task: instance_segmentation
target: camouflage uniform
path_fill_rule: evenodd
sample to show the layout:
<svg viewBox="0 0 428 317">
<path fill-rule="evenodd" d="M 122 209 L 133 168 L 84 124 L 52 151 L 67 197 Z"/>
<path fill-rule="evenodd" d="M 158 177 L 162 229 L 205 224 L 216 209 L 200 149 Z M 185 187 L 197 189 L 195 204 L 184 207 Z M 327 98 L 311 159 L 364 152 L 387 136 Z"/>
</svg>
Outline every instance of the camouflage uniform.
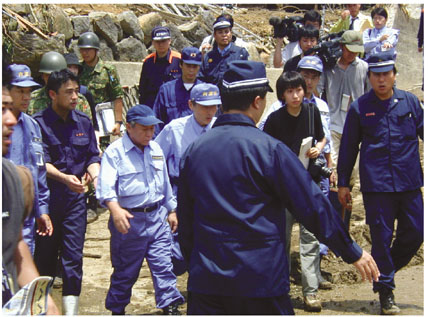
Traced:
<svg viewBox="0 0 428 317">
<path fill-rule="evenodd" d="M 99 59 L 97 64 L 93 68 L 83 63 L 83 69 L 80 75 L 80 84 L 87 86 L 88 90 L 93 94 L 95 104 L 100 104 L 98 103 L 113 101 L 116 99 L 123 97 L 123 91 L 120 82 L 118 74 L 116 68 L 112 65 L 108 65 Z"/>
<path fill-rule="evenodd" d="M 34 113 L 38 112 L 47 108 L 51 101 L 46 92 L 46 86 L 36 90 L 31 93 L 31 98 L 27 113 L 32 116 Z M 90 106 L 87 100 L 82 94 L 78 93 L 78 100 L 77 104 L 76 109 L 84 113 L 92 120 L 92 115 L 91 111 Z"/>
</svg>

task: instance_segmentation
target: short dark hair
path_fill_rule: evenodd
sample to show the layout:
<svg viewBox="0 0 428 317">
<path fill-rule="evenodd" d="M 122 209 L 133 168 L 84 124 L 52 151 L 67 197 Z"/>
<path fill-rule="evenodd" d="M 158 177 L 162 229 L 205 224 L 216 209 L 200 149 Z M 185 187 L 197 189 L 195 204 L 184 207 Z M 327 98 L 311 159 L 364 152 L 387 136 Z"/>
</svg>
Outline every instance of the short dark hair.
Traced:
<svg viewBox="0 0 428 317">
<path fill-rule="evenodd" d="M 222 107 L 223 111 L 228 111 L 233 109 L 245 111 L 249 108 L 251 104 L 258 95 L 262 98 L 265 98 L 267 93 L 269 89 L 267 86 L 263 87 L 251 88 L 244 88 L 237 90 L 231 90 L 222 86 L 220 88 L 220 92 L 222 103 Z"/>
<path fill-rule="evenodd" d="M 299 40 L 304 37 L 309 38 L 314 38 L 318 39 L 319 37 L 319 30 L 312 25 L 307 25 L 309 26 L 303 26 L 300 31 L 299 34 Z"/>
<path fill-rule="evenodd" d="M 373 9 L 371 13 L 371 18 L 373 19 L 375 15 L 379 15 L 385 17 L 385 19 L 388 19 L 388 14 L 385 8 L 381 7 L 377 7 Z"/>
<path fill-rule="evenodd" d="M 279 100 L 283 103 L 285 103 L 284 93 L 287 89 L 292 88 L 297 88 L 301 86 L 304 90 L 305 94 L 307 89 L 306 87 L 306 83 L 302 75 L 299 73 L 295 71 L 290 71 L 288 72 L 283 72 L 277 80 L 276 85 L 276 91 L 278 100 Z"/>
<path fill-rule="evenodd" d="M 305 24 L 308 21 L 314 22 L 318 22 L 320 25 L 320 27 L 322 22 L 321 18 L 321 14 L 317 11 L 312 9 L 312 10 L 307 11 L 304 15 L 303 20 Z"/>
<path fill-rule="evenodd" d="M 50 90 L 54 90 L 57 94 L 61 86 L 65 83 L 70 80 L 76 82 L 79 86 L 79 80 L 77 76 L 68 69 L 62 69 L 64 70 L 52 72 L 49 76 L 48 81 L 46 87 L 46 92 L 50 99 L 49 92 Z"/>
</svg>

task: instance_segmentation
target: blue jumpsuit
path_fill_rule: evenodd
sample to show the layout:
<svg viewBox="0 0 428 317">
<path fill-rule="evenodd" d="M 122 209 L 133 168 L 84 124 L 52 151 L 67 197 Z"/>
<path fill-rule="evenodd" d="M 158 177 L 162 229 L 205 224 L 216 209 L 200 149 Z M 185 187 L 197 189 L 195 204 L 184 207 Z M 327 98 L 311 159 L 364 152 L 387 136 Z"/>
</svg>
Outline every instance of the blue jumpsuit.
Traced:
<svg viewBox="0 0 428 317">
<path fill-rule="evenodd" d="M 156 142 L 152 141 L 142 151 L 134 145 L 127 133 L 123 137 L 110 145 L 103 154 L 96 194 L 101 204 L 111 201 L 117 201 L 120 206 L 133 214 L 134 218 L 130 219 L 130 228 L 127 234 L 120 233 L 116 228 L 111 217 L 108 224 L 111 234 L 110 248 L 112 265 L 114 269 L 106 301 L 106 308 L 115 313 L 123 313 L 130 300 L 133 286 L 137 280 L 144 258 L 147 260 L 152 276 L 157 307 L 162 309 L 175 302 L 184 300 L 182 296 L 176 287 L 176 276 L 172 273 L 173 266 L 171 260 L 171 230 L 166 219 L 167 212 L 176 208 L 176 200 L 173 194 L 168 178 L 167 169 L 162 150 Z M 142 212 L 137 209 L 154 206 L 150 212 Z"/>
<path fill-rule="evenodd" d="M 175 51 L 169 50 L 165 58 L 158 58 L 156 52 L 149 55 L 144 59 L 139 84 L 139 103 L 153 108 L 154 103 L 159 89 L 162 84 L 171 80 L 181 77 L 181 69 L 179 65 L 181 58 L 181 54 Z"/>
<path fill-rule="evenodd" d="M 50 192 L 49 210 L 54 229 L 53 236 L 37 237 L 35 256 L 35 262 L 41 275 L 55 276 L 58 250 L 61 250 L 63 286 L 62 296 L 70 295 L 79 296 L 81 291 L 82 273 L 82 261 L 84 241 L 86 229 L 86 210 L 85 195 L 71 191 L 66 185 L 48 177 L 47 181 Z M 42 133 L 45 161 L 55 166 L 60 172 L 75 176 L 80 179 L 85 173 L 89 165 L 100 162 L 94 130 L 90 118 L 80 111 L 72 110 L 64 122 L 54 111 L 51 106 L 35 114 L 34 118 L 39 124 Z"/>
<path fill-rule="evenodd" d="M 165 123 L 156 125 L 156 135 L 162 130 L 164 126 L 174 119 L 186 116 L 192 114 L 192 110 L 189 108 L 188 103 L 190 96 L 191 89 L 187 90 L 184 86 L 182 78 L 180 78 L 164 83 L 160 88 L 154 104 L 153 109 L 157 118 Z M 198 79 L 197 78 L 193 86 L 194 86 L 203 82 Z"/>
<path fill-rule="evenodd" d="M 182 157 L 178 191 L 178 200 L 179 240 L 184 258 L 189 262 L 188 289 L 189 293 L 188 314 L 294 314 L 288 295 L 289 289 L 288 262 L 285 247 L 285 208 L 289 209 L 297 220 L 347 262 L 352 263 L 361 258 L 362 250 L 349 236 L 340 218 L 293 152 L 280 141 L 259 130 L 250 118 L 242 114 L 224 114 L 217 119 L 212 129 L 203 135 L 190 145 Z M 235 307 L 245 298 L 249 299 L 246 306 Z M 210 305 L 200 300 L 201 296 L 214 304 Z"/>
<path fill-rule="evenodd" d="M 423 140 L 423 110 L 416 96 L 410 93 L 395 88 L 392 98 L 384 101 L 377 98 L 373 90 L 368 92 L 352 103 L 346 119 L 340 148 L 338 164 L 338 186 L 349 187 L 349 179 L 359 151 L 360 151 L 360 172 L 361 190 L 366 211 L 366 222 L 370 227 L 372 242 L 372 255 L 378 265 L 381 275 L 378 283 L 374 281 L 373 290 L 376 292 L 383 288 L 395 289 L 394 277 L 395 272 L 405 266 L 417 251 L 423 241 L 423 202 L 420 188 L 423 184 L 423 177 L 420 161 L 418 136 Z M 398 223 L 395 240 L 391 245 L 394 229 L 394 223 L 396 219 Z"/>
<path fill-rule="evenodd" d="M 212 50 L 205 55 L 198 76 L 203 82 L 211 83 L 217 85 L 221 84 L 221 82 L 223 75 L 226 70 L 228 62 L 236 60 L 248 60 L 249 54 L 245 48 L 236 46 L 234 43 L 230 43 L 228 47 L 227 47 L 220 53 L 216 43 Z"/>
<path fill-rule="evenodd" d="M 12 144 L 6 156 L 8 158 L 17 165 L 22 165 L 28 168 L 31 172 L 33 178 L 35 194 L 33 209 L 31 213 L 25 220 L 23 226 L 23 238 L 29 247 L 31 254 L 34 255 L 35 245 L 35 230 L 36 226 L 35 222 L 35 218 L 39 218 L 43 214 L 49 214 L 49 190 L 46 179 L 46 169 L 43 151 L 42 137 L 39 125 L 28 115 L 24 113 L 20 113 L 17 124 L 14 128 L 14 132 L 11 138 Z"/>
</svg>

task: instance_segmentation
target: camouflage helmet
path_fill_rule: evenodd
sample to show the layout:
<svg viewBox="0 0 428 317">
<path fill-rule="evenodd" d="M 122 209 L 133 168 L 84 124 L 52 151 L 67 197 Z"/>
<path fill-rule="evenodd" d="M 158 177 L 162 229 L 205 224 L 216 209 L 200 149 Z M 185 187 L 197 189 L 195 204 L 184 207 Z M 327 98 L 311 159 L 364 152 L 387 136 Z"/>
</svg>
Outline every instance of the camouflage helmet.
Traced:
<svg viewBox="0 0 428 317">
<path fill-rule="evenodd" d="M 91 32 L 86 32 L 82 34 L 81 34 L 78 40 L 78 47 L 81 48 L 93 48 L 99 50 L 100 48 L 100 41 L 98 37 L 95 33 Z"/>
<path fill-rule="evenodd" d="M 43 55 L 40 62 L 39 68 L 39 72 L 41 73 L 45 73 L 49 74 L 55 71 L 59 71 L 67 68 L 67 64 L 65 59 L 63 55 L 59 53 L 54 51 L 51 51 L 44 54 Z"/>
</svg>

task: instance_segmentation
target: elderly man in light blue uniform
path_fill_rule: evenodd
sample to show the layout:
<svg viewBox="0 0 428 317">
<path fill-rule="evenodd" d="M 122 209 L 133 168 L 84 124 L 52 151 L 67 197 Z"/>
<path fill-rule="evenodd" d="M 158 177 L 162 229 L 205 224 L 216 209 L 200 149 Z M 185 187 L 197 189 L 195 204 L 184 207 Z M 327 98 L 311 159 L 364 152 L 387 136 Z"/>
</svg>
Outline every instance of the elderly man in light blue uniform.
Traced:
<svg viewBox="0 0 428 317">
<path fill-rule="evenodd" d="M 177 185 L 179 173 L 179 164 L 182 155 L 189 145 L 205 132 L 210 130 L 216 119 L 215 114 L 221 101 L 218 87 L 212 84 L 202 83 L 192 88 L 188 105 L 193 114 L 172 120 L 160 133 L 155 140 L 161 147 L 164 153 L 168 167 L 168 171 L 174 194 L 177 195 Z M 180 248 L 178 244 L 176 232 L 174 233 L 173 254 L 174 273 L 177 275 L 183 274 L 187 269 L 187 265 L 182 256 Z"/>
<path fill-rule="evenodd" d="M 177 204 L 168 177 L 166 164 L 163 152 L 157 143 L 151 140 L 154 133 L 155 125 L 162 122 L 155 117 L 153 110 L 147 106 L 138 104 L 129 110 L 126 117 L 126 122 L 127 131 L 124 136 L 113 143 L 108 147 L 103 155 L 96 194 L 101 204 L 107 206 L 110 211 L 109 227 L 111 234 L 111 259 L 114 270 L 111 277 L 111 282 L 106 301 L 106 308 L 116 315 L 124 314 L 125 308 L 130 301 L 132 288 L 138 277 L 144 258 L 146 258 L 152 274 L 157 307 L 163 309 L 165 315 L 179 314 L 178 307 L 184 300 L 176 286 L 176 277 L 172 272 L 170 231 L 175 232 L 178 224 L 175 209 Z M 168 211 L 167 222 L 164 217 Z"/>
</svg>

